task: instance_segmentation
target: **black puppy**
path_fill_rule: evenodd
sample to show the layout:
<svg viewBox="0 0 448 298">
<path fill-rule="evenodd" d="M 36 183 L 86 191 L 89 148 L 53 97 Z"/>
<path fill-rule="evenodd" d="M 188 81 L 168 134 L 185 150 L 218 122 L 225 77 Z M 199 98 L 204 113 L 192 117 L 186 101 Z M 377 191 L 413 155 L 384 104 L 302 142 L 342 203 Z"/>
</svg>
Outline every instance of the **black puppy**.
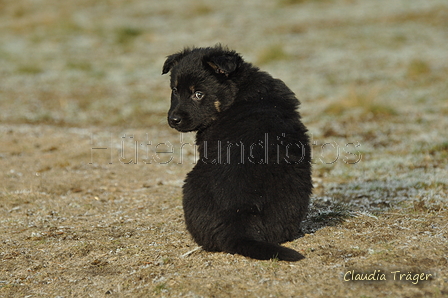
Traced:
<svg viewBox="0 0 448 298">
<path fill-rule="evenodd" d="M 183 206 L 187 229 L 203 250 L 235 253 L 257 259 L 267 259 L 276 258 L 287 261 L 296 261 L 304 258 L 300 253 L 278 244 L 298 238 L 300 231 L 300 224 L 307 212 L 312 187 L 309 140 L 306 134 L 307 129 L 301 122 L 297 109 L 299 102 L 293 93 L 284 83 L 244 61 L 240 55 L 218 45 L 214 47 L 185 49 L 168 57 L 163 67 L 163 74 L 171 72 L 171 106 L 168 113 L 168 124 L 180 132 L 197 131 L 196 140 L 200 156 L 193 170 L 188 174 L 183 187 Z"/>
</svg>

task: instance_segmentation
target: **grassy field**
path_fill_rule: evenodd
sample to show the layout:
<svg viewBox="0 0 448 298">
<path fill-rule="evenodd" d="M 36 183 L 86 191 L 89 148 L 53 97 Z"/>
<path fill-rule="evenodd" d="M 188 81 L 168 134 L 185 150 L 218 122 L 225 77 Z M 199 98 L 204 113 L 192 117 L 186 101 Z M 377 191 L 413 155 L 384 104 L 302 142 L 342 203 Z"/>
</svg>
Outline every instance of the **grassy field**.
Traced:
<svg viewBox="0 0 448 298">
<path fill-rule="evenodd" d="M 173 1 L 110 0 L 88 1 L 26 0 L 20 1 L 0 0 L 0 233 L 0 297 L 400 297 L 448 297 L 448 2 L 444 0 L 379 0 Z M 314 191 L 310 213 L 303 226 L 303 237 L 286 244 L 307 256 L 301 262 L 259 261 L 223 253 L 208 253 L 197 248 L 184 227 L 181 203 L 182 180 L 195 163 L 194 134 L 178 134 L 166 125 L 169 96 L 168 76 L 160 76 L 165 57 L 187 46 L 207 46 L 221 43 L 241 53 L 245 59 L 285 81 L 301 101 L 300 111 L 312 137 Z"/>
</svg>

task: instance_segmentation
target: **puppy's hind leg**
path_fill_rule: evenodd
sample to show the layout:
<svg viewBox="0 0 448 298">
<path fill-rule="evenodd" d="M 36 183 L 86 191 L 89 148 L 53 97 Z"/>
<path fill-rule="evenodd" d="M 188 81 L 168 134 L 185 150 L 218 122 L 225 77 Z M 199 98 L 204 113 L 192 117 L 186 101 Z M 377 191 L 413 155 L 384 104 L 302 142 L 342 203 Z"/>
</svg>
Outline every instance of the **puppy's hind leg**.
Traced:
<svg viewBox="0 0 448 298">
<path fill-rule="evenodd" d="M 263 260 L 276 259 L 286 261 L 299 261 L 305 257 L 295 250 L 282 246 L 278 244 L 265 241 L 262 236 L 258 234 L 258 227 L 263 226 L 261 219 L 261 207 L 254 204 L 251 205 L 241 206 L 236 211 L 228 211 L 222 214 L 219 222 L 221 222 L 220 228 L 215 230 L 216 233 L 214 238 L 220 250 L 230 253 L 238 254 L 255 259 Z"/>
</svg>

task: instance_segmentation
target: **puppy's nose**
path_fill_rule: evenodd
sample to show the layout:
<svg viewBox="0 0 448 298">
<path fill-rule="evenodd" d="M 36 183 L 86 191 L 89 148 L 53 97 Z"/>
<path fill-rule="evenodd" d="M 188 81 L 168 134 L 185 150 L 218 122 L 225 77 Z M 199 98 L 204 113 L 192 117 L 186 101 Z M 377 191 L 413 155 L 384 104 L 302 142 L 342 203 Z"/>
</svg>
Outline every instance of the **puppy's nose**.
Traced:
<svg viewBox="0 0 448 298">
<path fill-rule="evenodd" d="M 173 115 L 174 116 L 169 116 L 169 120 L 170 124 L 175 126 L 180 124 L 182 120 L 179 116 Z"/>
</svg>

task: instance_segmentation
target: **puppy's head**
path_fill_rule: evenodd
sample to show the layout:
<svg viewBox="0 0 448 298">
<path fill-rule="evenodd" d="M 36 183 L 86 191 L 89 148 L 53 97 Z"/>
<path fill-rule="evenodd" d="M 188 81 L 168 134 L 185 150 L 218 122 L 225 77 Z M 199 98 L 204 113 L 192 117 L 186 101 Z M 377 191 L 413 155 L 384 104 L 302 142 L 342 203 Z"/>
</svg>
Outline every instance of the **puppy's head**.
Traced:
<svg viewBox="0 0 448 298">
<path fill-rule="evenodd" d="M 171 106 L 168 113 L 168 122 L 171 127 L 183 132 L 194 131 L 199 130 L 208 126 L 220 115 L 218 114 L 229 108 L 233 103 L 237 90 L 234 79 L 237 77 L 239 68 L 243 62 L 242 58 L 236 52 L 225 49 L 220 46 L 216 46 L 211 48 L 200 48 L 186 49 L 181 52 L 168 56 L 164 64 L 162 75 L 171 71 Z"/>
</svg>

